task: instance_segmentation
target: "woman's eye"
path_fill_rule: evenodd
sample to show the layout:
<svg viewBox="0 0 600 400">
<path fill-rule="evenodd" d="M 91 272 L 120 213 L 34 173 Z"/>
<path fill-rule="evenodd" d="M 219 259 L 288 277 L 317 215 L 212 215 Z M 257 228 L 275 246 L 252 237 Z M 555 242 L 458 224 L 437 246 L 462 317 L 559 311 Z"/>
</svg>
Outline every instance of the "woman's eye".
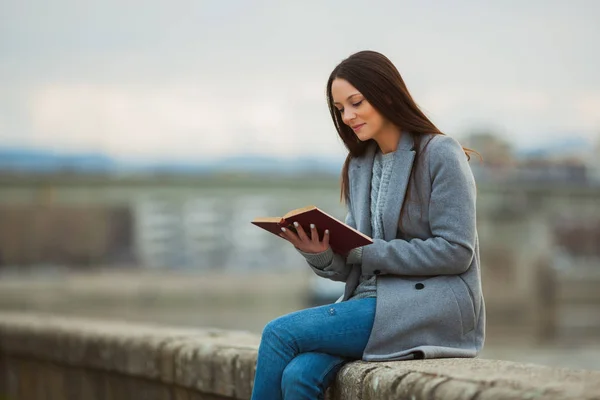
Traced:
<svg viewBox="0 0 600 400">
<path fill-rule="evenodd" d="M 352 106 L 357 107 L 361 105 L 364 99 L 362 100 L 361 100 L 355 103 L 352 103 Z M 339 112 L 343 114 L 344 110 L 343 107 L 342 109 L 338 109 Z"/>
</svg>

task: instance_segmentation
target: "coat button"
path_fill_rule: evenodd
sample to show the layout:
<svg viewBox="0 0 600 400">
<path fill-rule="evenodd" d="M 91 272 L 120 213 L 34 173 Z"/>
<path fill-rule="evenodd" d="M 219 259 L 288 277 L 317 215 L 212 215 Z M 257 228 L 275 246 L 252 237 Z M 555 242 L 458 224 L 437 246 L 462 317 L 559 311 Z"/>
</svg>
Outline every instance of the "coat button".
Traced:
<svg viewBox="0 0 600 400">
<path fill-rule="evenodd" d="M 379 270 L 375 270 L 372 272 L 376 275 L 378 275 L 382 272 Z"/>
<path fill-rule="evenodd" d="M 420 290 L 424 288 L 425 287 L 424 284 L 420 283 L 416 283 L 418 284 L 415 284 L 415 289 Z"/>
</svg>

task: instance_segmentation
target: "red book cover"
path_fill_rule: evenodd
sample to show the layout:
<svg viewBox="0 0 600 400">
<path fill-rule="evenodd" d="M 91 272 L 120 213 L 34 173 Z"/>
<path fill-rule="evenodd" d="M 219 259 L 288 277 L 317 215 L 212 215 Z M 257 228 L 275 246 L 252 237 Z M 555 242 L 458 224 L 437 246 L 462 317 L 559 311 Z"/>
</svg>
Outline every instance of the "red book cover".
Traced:
<svg viewBox="0 0 600 400">
<path fill-rule="evenodd" d="M 310 223 L 315 224 L 319 235 L 319 239 L 322 240 L 325 229 L 329 230 L 330 238 L 329 245 L 335 253 L 344 255 L 354 248 L 366 245 L 373 243 L 372 239 L 362 233 L 316 207 L 315 205 L 302 208 L 290 211 L 282 217 L 263 217 L 255 218 L 251 223 L 272 233 L 278 235 L 281 233 L 281 226 L 296 232 L 292 222 L 298 222 L 302 227 L 306 234 L 310 236 Z"/>
</svg>

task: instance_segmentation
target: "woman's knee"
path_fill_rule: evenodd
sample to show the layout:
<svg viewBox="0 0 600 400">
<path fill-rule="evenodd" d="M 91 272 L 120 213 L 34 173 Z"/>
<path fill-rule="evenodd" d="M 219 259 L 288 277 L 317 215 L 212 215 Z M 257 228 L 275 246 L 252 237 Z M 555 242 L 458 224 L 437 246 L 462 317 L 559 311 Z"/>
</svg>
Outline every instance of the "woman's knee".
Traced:
<svg viewBox="0 0 600 400">
<path fill-rule="evenodd" d="M 294 353 L 298 350 L 294 344 L 293 335 L 290 331 L 291 327 L 285 322 L 284 317 L 279 317 L 267 323 L 263 329 L 261 339 L 261 345 L 288 349 Z"/>
<path fill-rule="evenodd" d="M 283 330 L 284 322 L 282 316 L 272 320 L 265 325 L 262 332 L 262 336 L 263 340 L 269 340 L 274 337 L 281 338 Z"/>
</svg>

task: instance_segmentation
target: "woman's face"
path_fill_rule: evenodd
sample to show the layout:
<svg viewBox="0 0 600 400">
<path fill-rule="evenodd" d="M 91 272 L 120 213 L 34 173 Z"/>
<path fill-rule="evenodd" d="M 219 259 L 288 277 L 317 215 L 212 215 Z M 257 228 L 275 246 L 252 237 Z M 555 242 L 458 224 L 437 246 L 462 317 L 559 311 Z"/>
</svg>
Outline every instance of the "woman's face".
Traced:
<svg viewBox="0 0 600 400">
<path fill-rule="evenodd" d="M 332 83 L 331 89 L 334 105 L 340 112 L 344 123 L 350 127 L 361 141 L 365 141 L 371 139 L 376 139 L 389 123 L 364 97 L 357 89 L 344 79 L 336 78 Z"/>
</svg>

